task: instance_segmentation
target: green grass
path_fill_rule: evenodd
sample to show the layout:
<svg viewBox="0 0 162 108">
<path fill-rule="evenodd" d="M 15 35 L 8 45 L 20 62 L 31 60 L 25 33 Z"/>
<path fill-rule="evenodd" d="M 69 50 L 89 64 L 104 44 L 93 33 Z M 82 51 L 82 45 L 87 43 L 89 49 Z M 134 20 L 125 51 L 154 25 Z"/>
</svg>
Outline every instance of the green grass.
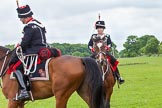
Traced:
<svg viewBox="0 0 162 108">
<path fill-rule="evenodd" d="M 115 85 L 114 90 L 111 101 L 111 104 L 112 108 L 162 108 L 162 57 L 139 57 L 135 58 L 124 58 L 120 59 L 120 64 L 119 68 L 122 75 L 125 79 L 126 83 L 121 86 L 120 85 L 120 89 L 117 88 L 117 85 Z M 30 103 L 26 105 L 26 108 L 54 108 L 55 102 L 55 98 L 51 98 L 49 99 L 37 101 L 33 103 L 30 102 Z M 84 101 L 83 101 L 75 92 L 72 97 L 70 99 L 68 104 L 68 108 L 88 108 Z M 7 100 L 5 100 L 4 96 L 3 96 L 0 91 L 0 108 L 6 108 L 6 104 Z"/>
</svg>

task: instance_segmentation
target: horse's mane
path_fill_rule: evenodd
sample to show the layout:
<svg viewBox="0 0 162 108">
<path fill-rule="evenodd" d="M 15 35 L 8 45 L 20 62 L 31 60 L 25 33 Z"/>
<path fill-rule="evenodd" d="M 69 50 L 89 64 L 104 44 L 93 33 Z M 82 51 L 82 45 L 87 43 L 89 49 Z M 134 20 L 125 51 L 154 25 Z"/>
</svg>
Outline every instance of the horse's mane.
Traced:
<svg viewBox="0 0 162 108">
<path fill-rule="evenodd" d="M 0 50 L 5 51 L 9 50 L 11 49 L 1 46 L 0 45 Z"/>
</svg>

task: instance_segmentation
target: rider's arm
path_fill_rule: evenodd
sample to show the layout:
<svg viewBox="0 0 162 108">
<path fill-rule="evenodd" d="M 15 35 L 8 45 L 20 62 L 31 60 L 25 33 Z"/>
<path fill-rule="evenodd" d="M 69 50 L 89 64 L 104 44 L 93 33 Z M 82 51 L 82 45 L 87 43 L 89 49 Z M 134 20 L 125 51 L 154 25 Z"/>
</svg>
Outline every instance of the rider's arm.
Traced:
<svg viewBox="0 0 162 108">
<path fill-rule="evenodd" d="M 24 51 L 26 48 L 26 47 L 30 45 L 30 42 L 32 38 L 33 34 L 34 31 L 32 27 L 28 26 L 27 25 L 24 29 L 24 36 L 23 37 L 20 45 Z"/>
<path fill-rule="evenodd" d="M 112 46 L 112 42 L 109 34 L 107 37 L 107 46 L 111 48 Z"/>
</svg>

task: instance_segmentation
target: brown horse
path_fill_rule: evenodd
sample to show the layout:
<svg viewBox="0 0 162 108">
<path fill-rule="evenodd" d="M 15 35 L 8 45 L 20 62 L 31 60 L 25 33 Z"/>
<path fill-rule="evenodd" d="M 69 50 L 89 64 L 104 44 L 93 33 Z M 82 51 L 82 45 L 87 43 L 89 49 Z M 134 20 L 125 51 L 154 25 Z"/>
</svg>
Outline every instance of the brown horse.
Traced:
<svg viewBox="0 0 162 108">
<path fill-rule="evenodd" d="M 35 100 L 48 98 L 54 96 L 55 96 L 56 102 L 56 108 L 66 108 L 67 103 L 70 96 L 76 91 L 81 97 L 89 106 L 91 108 L 104 108 L 104 96 L 103 89 L 102 91 L 103 85 L 102 76 L 97 64 L 94 59 L 88 58 L 81 58 L 70 56 L 62 56 L 60 57 L 54 58 L 50 60 L 49 65 L 49 70 L 50 80 L 48 81 L 35 81 L 31 83 L 32 85 L 31 91 Z M 2 78 L 2 89 L 3 93 L 8 100 L 8 108 L 24 108 L 24 102 L 26 101 L 12 101 L 15 96 L 18 90 L 18 83 L 14 80 L 10 80 L 10 75 L 5 73 L 7 68 L 8 68 L 8 64 L 11 57 L 12 52 L 8 49 L 0 46 L 0 70 L 1 68 L 0 78 Z"/>
<path fill-rule="evenodd" d="M 104 41 L 102 40 L 97 40 L 99 41 L 94 41 L 94 47 L 96 56 L 95 57 L 98 64 L 101 70 L 102 74 L 102 76 L 104 83 L 105 92 L 106 96 L 105 98 L 106 98 L 105 102 L 106 108 L 110 108 L 110 102 L 111 96 L 113 92 L 113 88 L 115 84 L 116 80 L 115 79 L 114 74 L 112 70 L 106 54 L 107 52 L 106 48 L 105 50 L 106 45 Z"/>
</svg>

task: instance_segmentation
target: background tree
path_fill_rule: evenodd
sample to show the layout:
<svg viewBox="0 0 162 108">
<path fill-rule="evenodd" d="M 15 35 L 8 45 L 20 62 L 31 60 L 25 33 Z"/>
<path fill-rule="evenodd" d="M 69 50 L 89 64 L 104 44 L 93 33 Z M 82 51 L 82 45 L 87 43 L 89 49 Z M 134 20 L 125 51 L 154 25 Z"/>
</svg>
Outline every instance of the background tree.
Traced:
<svg viewBox="0 0 162 108">
<path fill-rule="evenodd" d="M 139 51 L 142 56 L 145 52 L 145 47 L 147 43 L 151 38 L 155 38 L 155 36 L 153 35 L 145 35 L 143 36 L 138 38 L 138 42 L 140 49 Z"/>
<path fill-rule="evenodd" d="M 159 45 L 159 40 L 153 35 L 145 35 L 138 38 L 137 36 L 131 35 L 130 37 L 129 35 L 126 41 L 123 45 L 125 49 L 120 52 L 120 57 L 134 57 L 144 55 L 146 54 L 147 55 L 157 54 L 162 51 L 158 51 L 161 49 Z"/>
<path fill-rule="evenodd" d="M 124 52 L 126 57 L 134 57 L 139 55 L 139 51 L 140 47 L 138 41 L 138 37 L 133 35 L 129 36 L 128 36 L 127 40 L 124 44 L 123 47 L 124 45 L 125 49 Z"/>
<path fill-rule="evenodd" d="M 88 48 L 87 44 L 76 44 L 62 43 L 64 44 L 56 43 L 52 43 L 51 46 L 57 48 L 61 50 L 63 55 L 70 55 L 82 57 L 90 56 L 91 53 Z"/>
<path fill-rule="evenodd" d="M 159 54 L 162 54 L 162 41 L 159 46 Z"/>
<path fill-rule="evenodd" d="M 5 45 L 5 47 L 11 49 L 11 50 L 15 48 L 13 47 L 16 45 L 12 44 L 9 44 L 11 45 Z"/>
<path fill-rule="evenodd" d="M 147 43 L 145 47 L 145 54 L 150 54 L 148 55 L 153 54 L 158 54 L 159 50 L 159 43 L 160 43 L 157 38 L 153 37 L 151 39 L 147 41 Z"/>
</svg>

